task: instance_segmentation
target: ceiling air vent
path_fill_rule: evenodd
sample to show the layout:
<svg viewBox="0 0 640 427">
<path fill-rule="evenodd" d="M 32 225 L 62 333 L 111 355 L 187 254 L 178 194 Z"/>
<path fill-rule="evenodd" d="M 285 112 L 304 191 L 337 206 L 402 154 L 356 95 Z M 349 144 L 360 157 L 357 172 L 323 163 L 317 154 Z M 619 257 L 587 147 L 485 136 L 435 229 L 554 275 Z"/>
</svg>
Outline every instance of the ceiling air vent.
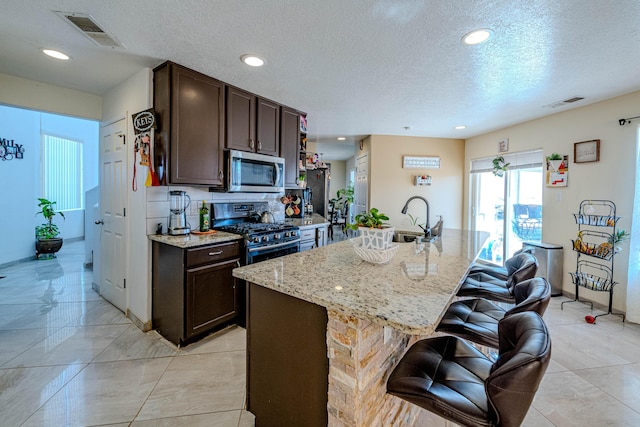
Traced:
<svg viewBox="0 0 640 427">
<path fill-rule="evenodd" d="M 576 96 L 576 97 L 569 98 L 565 100 L 552 103 L 544 106 L 543 108 L 556 108 L 560 107 L 583 100 L 584 98 L 585 97 L 580 97 Z"/>
<path fill-rule="evenodd" d="M 124 47 L 117 39 L 102 28 L 91 15 L 77 13 L 59 12 L 55 12 L 73 27 L 79 31 L 97 45 L 103 47 L 109 47 L 113 48 L 118 47 Z"/>
</svg>

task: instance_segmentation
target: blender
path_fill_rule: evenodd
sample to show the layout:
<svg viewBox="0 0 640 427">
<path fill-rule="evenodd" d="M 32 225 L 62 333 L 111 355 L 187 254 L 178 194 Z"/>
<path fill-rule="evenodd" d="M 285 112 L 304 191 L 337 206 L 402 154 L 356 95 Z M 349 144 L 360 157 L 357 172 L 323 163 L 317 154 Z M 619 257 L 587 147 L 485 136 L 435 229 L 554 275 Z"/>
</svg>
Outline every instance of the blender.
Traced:
<svg viewBox="0 0 640 427">
<path fill-rule="evenodd" d="M 170 235 L 185 235 L 190 233 L 190 228 L 188 225 L 186 218 L 186 210 L 190 204 L 190 198 L 186 193 L 186 191 L 170 191 L 170 211 L 168 231 Z"/>
<path fill-rule="evenodd" d="M 309 186 L 303 190 L 304 210 L 305 208 L 304 213 L 308 215 L 314 214 L 313 213 L 313 205 L 311 204 L 312 196 L 312 190 Z"/>
</svg>

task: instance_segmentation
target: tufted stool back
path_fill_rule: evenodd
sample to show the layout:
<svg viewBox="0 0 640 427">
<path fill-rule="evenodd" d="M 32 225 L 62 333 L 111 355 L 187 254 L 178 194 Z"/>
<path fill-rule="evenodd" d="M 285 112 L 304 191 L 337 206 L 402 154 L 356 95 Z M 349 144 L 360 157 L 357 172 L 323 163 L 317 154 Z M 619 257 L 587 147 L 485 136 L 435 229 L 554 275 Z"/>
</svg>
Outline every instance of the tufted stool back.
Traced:
<svg viewBox="0 0 640 427">
<path fill-rule="evenodd" d="M 410 402 L 456 423 L 466 426 L 492 426 L 515 427 L 521 424 L 530 406 L 550 360 L 551 344 L 549 334 L 542 318 L 534 312 L 512 314 L 499 322 L 499 355 L 495 363 L 463 339 L 452 336 L 442 336 L 419 341 L 410 348 L 391 374 L 387 383 L 387 392 Z"/>
</svg>

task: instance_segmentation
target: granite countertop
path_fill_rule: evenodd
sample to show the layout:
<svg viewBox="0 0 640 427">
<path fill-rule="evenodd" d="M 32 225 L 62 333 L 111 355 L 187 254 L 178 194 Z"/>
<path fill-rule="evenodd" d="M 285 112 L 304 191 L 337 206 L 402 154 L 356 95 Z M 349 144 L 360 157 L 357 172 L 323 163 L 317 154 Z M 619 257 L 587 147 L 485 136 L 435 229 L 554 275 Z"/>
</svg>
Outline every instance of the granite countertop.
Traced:
<svg viewBox="0 0 640 427">
<path fill-rule="evenodd" d="M 163 235 L 157 235 L 153 234 L 147 236 L 150 240 L 182 248 L 191 248 L 195 247 L 222 243 L 225 242 L 244 239 L 241 235 L 219 231 L 213 234 L 201 235 L 192 234 L 181 236 L 174 236 L 165 234 Z"/>
<path fill-rule="evenodd" d="M 316 213 L 311 216 L 307 215 L 303 218 L 285 218 L 285 224 L 292 225 L 300 227 L 309 227 L 313 228 L 323 226 L 329 226 L 330 222 L 320 215 Z"/>
<path fill-rule="evenodd" d="M 294 254 L 234 269 L 233 276 L 330 309 L 336 310 L 414 335 L 430 335 L 435 329 L 442 314 L 454 297 L 469 266 L 488 237 L 488 233 L 461 230 L 445 229 L 442 237 L 426 245 L 425 250 L 417 254 L 415 243 L 400 243 L 395 256 L 387 264 L 377 265 L 365 262 L 356 254 L 352 246 L 355 240 L 344 241 L 308 251 Z"/>
</svg>

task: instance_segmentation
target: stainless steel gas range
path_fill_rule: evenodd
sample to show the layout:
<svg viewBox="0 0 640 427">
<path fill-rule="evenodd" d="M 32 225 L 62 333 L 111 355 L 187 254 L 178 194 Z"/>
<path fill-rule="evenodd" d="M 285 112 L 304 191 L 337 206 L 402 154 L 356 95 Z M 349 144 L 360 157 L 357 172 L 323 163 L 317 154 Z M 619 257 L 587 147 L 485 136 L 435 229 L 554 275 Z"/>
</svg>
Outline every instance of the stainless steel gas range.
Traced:
<svg viewBox="0 0 640 427">
<path fill-rule="evenodd" d="M 289 254 L 299 252 L 300 248 L 300 232 L 298 227 L 277 222 L 273 223 L 261 223 L 261 214 L 268 210 L 268 202 L 242 202 L 238 203 L 212 203 L 212 211 L 213 215 L 212 224 L 215 229 L 243 235 L 244 239 L 244 258 L 242 264 L 246 265 Z"/>
</svg>

